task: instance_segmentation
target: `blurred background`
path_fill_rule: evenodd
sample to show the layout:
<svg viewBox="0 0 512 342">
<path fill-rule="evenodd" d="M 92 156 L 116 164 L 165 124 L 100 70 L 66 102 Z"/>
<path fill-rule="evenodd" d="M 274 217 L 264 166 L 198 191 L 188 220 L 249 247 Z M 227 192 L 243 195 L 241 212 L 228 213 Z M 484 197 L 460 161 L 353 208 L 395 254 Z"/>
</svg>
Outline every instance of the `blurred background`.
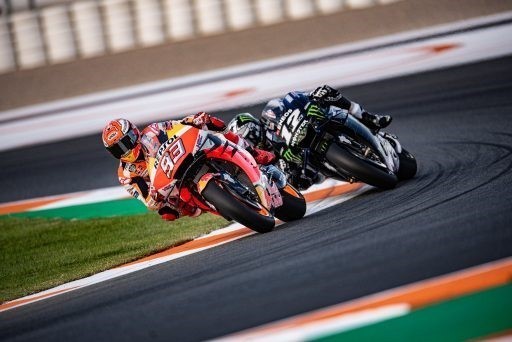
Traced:
<svg viewBox="0 0 512 342">
<path fill-rule="evenodd" d="M 343 10 L 368 7 L 395 2 L 398 0 L 94 0 L 84 1 L 62 0 L 2 0 L 2 13 L 3 17 L 1 31 L 2 56 L 0 70 L 6 72 L 17 69 L 25 69 L 114 53 L 210 35 L 274 24 L 286 21 L 302 19 L 318 15 L 335 13 Z"/>
<path fill-rule="evenodd" d="M 496 0 L 456 0 L 448 1 L 426 0 L 86 0 L 0 0 L 0 111 L 27 105 L 208 70 L 379 36 L 500 12 L 511 8 L 510 1 Z"/>
</svg>

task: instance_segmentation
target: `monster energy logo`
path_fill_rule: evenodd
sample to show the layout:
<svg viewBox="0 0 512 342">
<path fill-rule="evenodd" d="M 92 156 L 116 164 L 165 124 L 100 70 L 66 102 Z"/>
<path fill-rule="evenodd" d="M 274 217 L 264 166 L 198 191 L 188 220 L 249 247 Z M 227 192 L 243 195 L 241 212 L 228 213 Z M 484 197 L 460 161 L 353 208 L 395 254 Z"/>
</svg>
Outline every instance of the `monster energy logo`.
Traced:
<svg viewBox="0 0 512 342">
<path fill-rule="evenodd" d="M 325 116 L 325 115 L 322 109 L 316 105 L 312 104 L 311 104 L 308 109 L 307 112 L 307 116 L 310 117 L 310 116 L 320 118 L 324 118 Z"/>
<path fill-rule="evenodd" d="M 247 115 L 242 114 L 238 116 L 239 121 L 242 123 L 249 122 L 247 121 L 252 121 L 252 116 L 248 115 Z"/>
<path fill-rule="evenodd" d="M 295 154 L 289 148 L 287 149 L 286 149 L 282 155 L 285 160 L 289 162 L 297 163 L 298 164 L 302 162 L 302 161 L 301 157 Z"/>
</svg>

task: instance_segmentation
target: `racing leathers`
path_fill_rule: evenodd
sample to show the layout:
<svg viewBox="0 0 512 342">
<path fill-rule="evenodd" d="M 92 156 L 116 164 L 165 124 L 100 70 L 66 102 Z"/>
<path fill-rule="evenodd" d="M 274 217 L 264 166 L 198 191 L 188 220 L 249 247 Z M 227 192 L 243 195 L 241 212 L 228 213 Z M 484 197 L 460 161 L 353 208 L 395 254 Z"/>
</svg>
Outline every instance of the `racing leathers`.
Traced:
<svg viewBox="0 0 512 342">
<path fill-rule="evenodd" d="M 132 162 L 128 162 L 121 160 L 118 169 L 118 177 L 119 181 L 131 196 L 142 201 L 142 203 L 150 209 L 155 210 L 155 203 L 149 202 L 149 176 L 146 162 L 142 153 L 138 157 L 136 161 Z"/>
<path fill-rule="evenodd" d="M 152 188 L 148 168 L 147 157 L 155 154 L 161 144 L 167 141 L 166 131 L 171 129 L 175 122 L 194 126 L 201 129 L 210 130 L 222 133 L 230 141 L 244 148 L 250 146 L 244 140 L 232 132 L 226 130 L 226 126 L 222 120 L 211 116 L 203 112 L 194 115 L 190 115 L 179 121 L 170 120 L 161 122 L 153 123 L 146 127 L 141 133 L 140 142 L 142 145 L 142 151 L 136 161 L 132 162 L 121 161 L 118 170 L 119 181 L 132 196 L 138 199 L 147 207 L 151 210 L 158 211 L 162 218 L 166 220 L 171 221 L 183 216 L 190 216 L 194 217 L 201 214 L 201 210 L 195 206 L 190 193 L 185 190 L 178 194 L 178 190 L 173 190 L 167 198 L 163 198 Z M 272 162 L 275 157 L 272 153 L 255 149 L 249 148 L 249 152 L 254 156 L 257 163 L 264 165 Z"/>
</svg>

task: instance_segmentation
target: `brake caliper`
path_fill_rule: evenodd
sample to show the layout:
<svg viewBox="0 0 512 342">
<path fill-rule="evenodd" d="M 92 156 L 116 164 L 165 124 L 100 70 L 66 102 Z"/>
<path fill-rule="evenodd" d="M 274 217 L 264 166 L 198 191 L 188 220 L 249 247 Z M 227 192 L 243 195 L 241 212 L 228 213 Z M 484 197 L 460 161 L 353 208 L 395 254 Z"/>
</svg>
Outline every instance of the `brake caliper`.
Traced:
<svg viewBox="0 0 512 342">
<path fill-rule="evenodd" d="M 261 168 L 262 174 L 262 182 L 265 186 L 265 196 L 268 202 L 272 208 L 276 208 L 281 206 L 283 204 L 282 197 L 279 191 L 279 184 L 280 186 L 284 179 L 284 186 L 286 183 L 286 179 L 280 176 L 284 176 L 275 166 L 269 165 Z"/>
</svg>

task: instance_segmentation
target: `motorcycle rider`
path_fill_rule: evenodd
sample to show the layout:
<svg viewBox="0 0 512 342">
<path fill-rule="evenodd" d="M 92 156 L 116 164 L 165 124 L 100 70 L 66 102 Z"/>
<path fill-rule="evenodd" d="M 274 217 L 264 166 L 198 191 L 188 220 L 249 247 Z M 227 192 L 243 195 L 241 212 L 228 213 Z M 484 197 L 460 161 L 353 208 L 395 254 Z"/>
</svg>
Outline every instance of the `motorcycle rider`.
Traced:
<svg viewBox="0 0 512 342">
<path fill-rule="evenodd" d="M 392 118 L 388 115 L 378 115 L 367 112 L 357 103 L 346 98 L 337 90 L 327 85 L 323 85 L 317 88 L 310 93 L 296 91 L 288 93 L 282 98 L 276 98 L 269 101 L 262 111 L 260 121 L 247 113 L 237 115 L 228 125 L 229 129 L 241 136 L 258 148 L 274 152 L 279 157 L 278 162 L 279 166 L 288 176 L 289 183 L 301 190 L 307 189 L 313 184 L 322 182 L 324 177 L 315 170 L 303 165 L 303 149 L 296 147 L 288 146 L 279 135 L 278 128 L 279 120 L 288 109 L 302 108 L 307 110 L 307 115 L 322 118 L 332 105 L 346 111 L 374 132 L 391 124 Z"/>
<path fill-rule="evenodd" d="M 180 123 L 194 126 L 198 128 L 219 132 L 223 134 L 226 139 L 248 150 L 253 156 L 259 165 L 268 165 L 274 161 L 275 156 L 270 152 L 251 147 L 246 141 L 227 129 L 225 124 L 222 120 L 203 112 L 194 115 L 190 115 L 179 121 L 170 120 L 151 124 L 141 132 L 133 123 L 125 119 L 116 119 L 109 122 L 105 127 L 102 134 L 103 145 L 115 158 L 119 159 L 118 176 L 119 181 L 132 196 L 138 199 L 151 210 L 157 211 L 164 220 L 171 221 L 183 216 L 195 217 L 201 214 L 201 210 L 195 206 L 190 195 L 185 193 L 186 198 L 181 198 L 178 202 L 173 196 L 179 197 L 178 193 L 172 193 L 169 199 L 160 198 L 152 189 L 147 165 L 146 156 L 154 152 L 161 144 L 167 140 L 166 131 L 172 128 L 173 124 Z"/>
</svg>

